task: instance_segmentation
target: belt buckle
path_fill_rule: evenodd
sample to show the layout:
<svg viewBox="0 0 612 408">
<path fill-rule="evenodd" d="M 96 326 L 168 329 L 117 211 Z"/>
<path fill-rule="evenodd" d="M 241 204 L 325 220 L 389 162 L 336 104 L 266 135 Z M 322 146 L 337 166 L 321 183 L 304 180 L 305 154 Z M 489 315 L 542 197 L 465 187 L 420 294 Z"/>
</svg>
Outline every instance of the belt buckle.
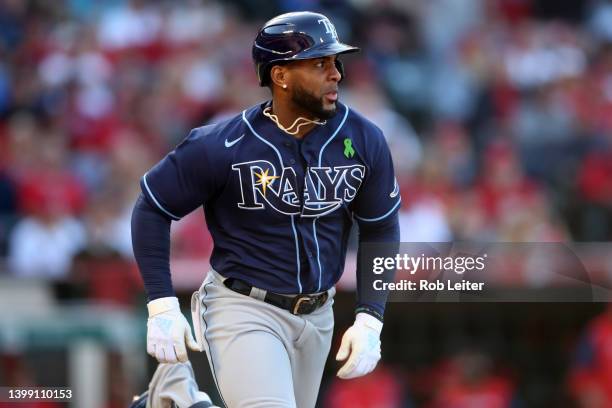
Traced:
<svg viewBox="0 0 612 408">
<path fill-rule="evenodd" d="M 300 296 L 296 298 L 292 307 L 292 313 L 295 315 L 312 313 L 317 307 L 317 298 L 309 296 Z"/>
</svg>

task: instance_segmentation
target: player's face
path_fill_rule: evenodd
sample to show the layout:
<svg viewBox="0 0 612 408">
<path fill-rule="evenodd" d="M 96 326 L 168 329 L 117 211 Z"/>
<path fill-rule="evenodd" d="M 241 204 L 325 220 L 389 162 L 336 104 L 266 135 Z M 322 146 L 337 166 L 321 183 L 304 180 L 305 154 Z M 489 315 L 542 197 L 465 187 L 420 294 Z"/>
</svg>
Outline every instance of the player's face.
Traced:
<svg viewBox="0 0 612 408">
<path fill-rule="evenodd" d="M 336 102 L 338 98 L 338 86 L 341 76 L 335 64 L 336 56 L 326 57 L 296 61 L 291 64 L 292 72 L 291 98 L 293 103 L 299 107 L 321 119 L 326 119 L 332 117 L 336 111 Z"/>
</svg>

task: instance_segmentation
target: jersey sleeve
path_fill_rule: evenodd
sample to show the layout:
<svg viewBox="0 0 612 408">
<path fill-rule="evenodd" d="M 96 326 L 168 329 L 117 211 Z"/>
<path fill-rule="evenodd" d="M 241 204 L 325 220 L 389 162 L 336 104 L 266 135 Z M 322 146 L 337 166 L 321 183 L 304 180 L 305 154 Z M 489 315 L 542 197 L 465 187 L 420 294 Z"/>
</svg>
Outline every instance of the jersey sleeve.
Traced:
<svg viewBox="0 0 612 408">
<path fill-rule="evenodd" d="M 352 209 L 355 218 L 360 222 L 372 222 L 381 221 L 398 210 L 400 204 L 401 198 L 399 191 L 399 186 L 395 177 L 394 169 L 390 151 L 382 133 L 378 128 L 374 128 L 369 138 L 373 144 L 364 180 L 354 200 Z"/>
<path fill-rule="evenodd" d="M 196 128 L 171 152 L 144 175 L 140 182 L 142 191 L 146 198 L 154 207 L 173 220 L 178 220 L 205 203 L 217 189 L 217 179 L 215 175 L 215 163 L 211 163 L 210 144 L 206 139 L 205 128 Z"/>
</svg>

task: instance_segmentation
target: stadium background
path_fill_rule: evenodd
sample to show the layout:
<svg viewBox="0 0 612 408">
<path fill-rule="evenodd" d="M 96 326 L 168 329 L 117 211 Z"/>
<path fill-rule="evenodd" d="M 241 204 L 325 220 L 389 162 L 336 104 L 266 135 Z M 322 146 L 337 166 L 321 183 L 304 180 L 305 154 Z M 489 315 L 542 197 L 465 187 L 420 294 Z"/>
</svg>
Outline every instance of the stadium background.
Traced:
<svg viewBox="0 0 612 408">
<path fill-rule="evenodd" d="M 489 242 L 607 242 L 612 236 L 612 2 L 602 1 L 506 0 L 199 1 L 41 1 L 0 0 L 0 386 L 68 386 L 79 391 L 72 407 L 124 407 L 132 395 L 143 390 L 155 365 L 145 352 L 146 311 L 142 285 L 131 255 L 129 219 L 141 175 L 196 126 L 222 118 L 268 97 L 267 90 L 258 87 L 250 56 L 251 42 L 260 24 L 280 12 L 306 9 L 325 12 L 332 18 L 343 41 L 361 46 L 363 53 L 344 58 L 347 74 L 339 97 L 382 127 L 393 153 L 403 198 L 401 213 L 402 241 L 424 242 L 475 240 Z M 612 407 L 612 319 L 604 303 L 394 303 L 389 306 L 383 337 L 383 360 L 375 374 L 349 383 L 333 380 L 337 364 L 330 359 L 321 391 L 320 407 Z M 200 211 L 173 225 L 173 277 L 183 305 L 204 275 L 211 246 Z M 513 276 L 497 285 L 500 289 L 547 292 L 555 283 L 518 269 Z M 336 338 L 351 323 L 353 295 L 350 276 L 343 283 L 336 304 Z M 216 398 L 203 355 L 191 356 L 202 387 Z M 601 273 L 612 278 L 612 262 L 602 262 Z"/>
</svg>

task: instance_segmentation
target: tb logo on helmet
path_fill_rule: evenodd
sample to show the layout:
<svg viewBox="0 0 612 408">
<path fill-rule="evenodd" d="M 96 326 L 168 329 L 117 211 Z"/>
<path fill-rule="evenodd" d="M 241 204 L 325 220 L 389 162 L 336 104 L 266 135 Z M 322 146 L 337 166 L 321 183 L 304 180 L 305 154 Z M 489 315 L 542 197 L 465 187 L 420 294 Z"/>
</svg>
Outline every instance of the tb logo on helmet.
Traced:
<svg viewBox="0 0 612 408">
<path fill-rule="evenodd" d="M 325 18 L 317 20 L 319 24 L 323 24 L 327 33 L 332 35 L 331 36 L 336 40 L 338 40 L 338 36 L 336 30 L 334 26 L 327 18 Z"/>
</svg>

